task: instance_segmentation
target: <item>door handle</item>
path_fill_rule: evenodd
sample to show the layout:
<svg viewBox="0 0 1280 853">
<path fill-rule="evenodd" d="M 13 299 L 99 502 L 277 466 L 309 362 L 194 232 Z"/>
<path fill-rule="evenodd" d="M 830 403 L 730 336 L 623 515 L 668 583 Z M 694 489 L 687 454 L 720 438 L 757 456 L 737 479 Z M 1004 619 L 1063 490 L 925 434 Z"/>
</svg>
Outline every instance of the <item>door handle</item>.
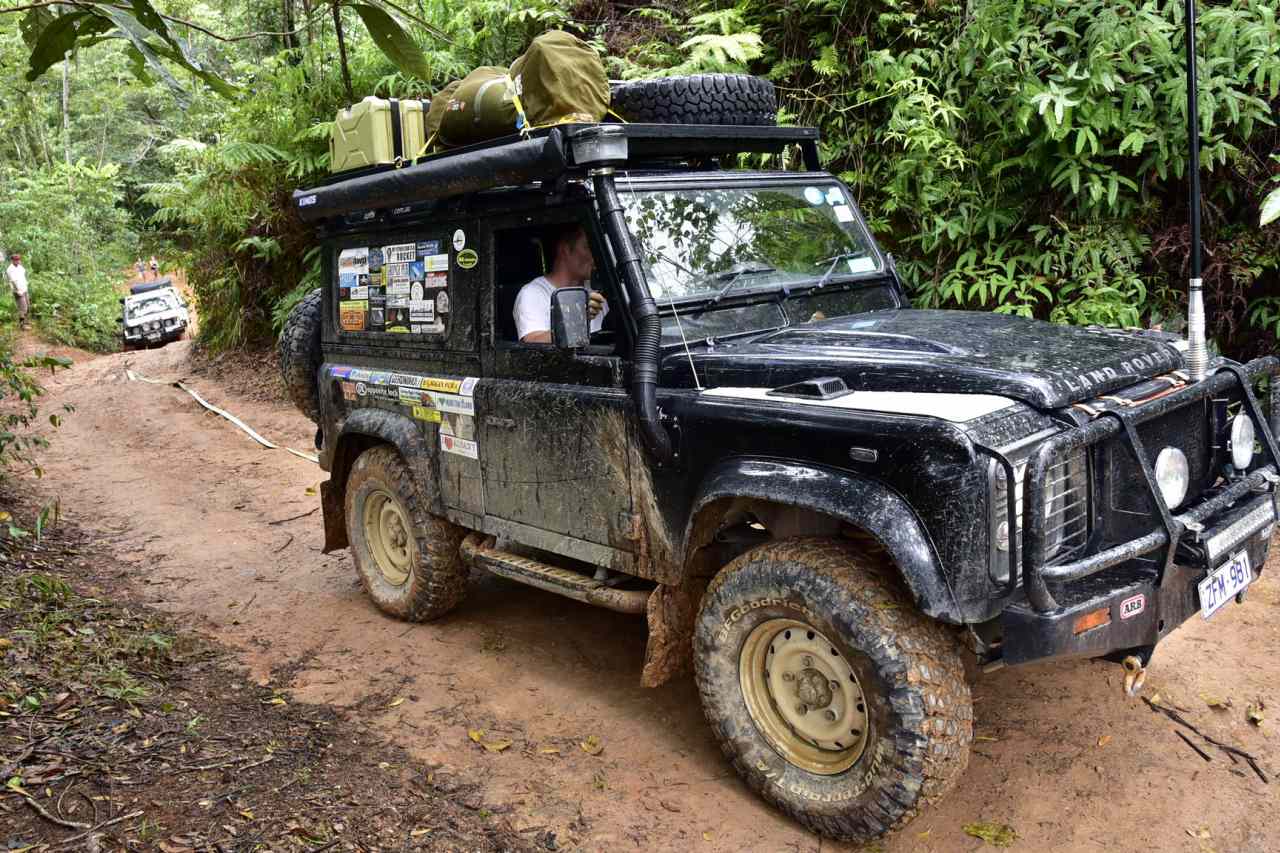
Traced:
<svg viewBox="0 0 1280 853">
<path fill-rule="evenodd" d="M 511 418 L 495 416 L 486 416 L 485 420 L 488 425 L 494 427 L 498 427 L 508 429 L 514 429 L 517 425 L 515 420 Z"/>
</svg>

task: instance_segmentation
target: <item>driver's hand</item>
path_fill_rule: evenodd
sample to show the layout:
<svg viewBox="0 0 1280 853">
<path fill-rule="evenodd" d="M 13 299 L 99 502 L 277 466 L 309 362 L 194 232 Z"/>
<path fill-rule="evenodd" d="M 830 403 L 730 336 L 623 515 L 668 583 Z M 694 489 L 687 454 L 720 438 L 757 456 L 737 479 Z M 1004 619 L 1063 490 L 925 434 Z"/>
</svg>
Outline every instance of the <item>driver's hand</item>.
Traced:
<svg viewBox="0 0 1280 853">
<path fill-rule="evenodd" d="M 603 309 L 606 303 L 604 296 L 599 292 L 594 290 L 589 292 L 589 301 L 587 310 L 590 318 L 593 319 L 599 315 Z"/>
</svg>

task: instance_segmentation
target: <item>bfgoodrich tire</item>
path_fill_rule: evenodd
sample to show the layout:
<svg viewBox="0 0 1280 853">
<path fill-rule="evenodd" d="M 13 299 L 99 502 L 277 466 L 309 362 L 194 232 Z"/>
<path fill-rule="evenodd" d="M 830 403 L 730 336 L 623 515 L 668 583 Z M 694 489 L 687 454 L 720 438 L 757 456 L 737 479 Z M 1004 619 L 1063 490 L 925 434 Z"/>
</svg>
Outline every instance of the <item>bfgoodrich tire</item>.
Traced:
<svg viewBox="0 0 1280 853">
<path fill-rule="evenodd" d="M 742 74 L 705 74 L 613 83 L 611 93 L 612 109 L 628 122 L 692 124 L 745 125 L 775 125 L 777 109 L 776 93 L 772 83 L 761 78 Z"/>
<path fill-rule="evenodd" d="M 283 379 L 291 400 L 309 419 L 318 424 L 321 416 L 317 372 L 322 362 L 321 339 L 322 307 L 322 289 L 316 289 L 303 298 L 292 310 L 285 321 L 279 341 L 279 358 Z"/>
<path fill-rule="evenodd" d="M 356 459 L 347 482 L 345 510 L 349 544 L 357 572 L 370 598 L 382 612 L 409 621 L 426 621 L 445 615 L 460 603 L 465 593 L 467 572 L 459 549 L 465 530 L 426 512 L 411 471 L 394 447 L 381 446 L 368 449 Z"/>
<path fill-rule="evenodd" d="M 763 545 L 734 560 L 713 580 L 701 605 L 694 640 L 696 676 L 704 710 L 726 756 L 746 782 L 765 799 L 816 833 L 838 840 L 867 842 L 905 824 L 925 805 L 942 797 L 956 782 L 966 767 L 972 735 L 972 703 L 956 641 L 941 627 L 916 611 L 881 560 L 867 557 L 850 544 L 822 539 L 793 539 Z"/>
</svg>

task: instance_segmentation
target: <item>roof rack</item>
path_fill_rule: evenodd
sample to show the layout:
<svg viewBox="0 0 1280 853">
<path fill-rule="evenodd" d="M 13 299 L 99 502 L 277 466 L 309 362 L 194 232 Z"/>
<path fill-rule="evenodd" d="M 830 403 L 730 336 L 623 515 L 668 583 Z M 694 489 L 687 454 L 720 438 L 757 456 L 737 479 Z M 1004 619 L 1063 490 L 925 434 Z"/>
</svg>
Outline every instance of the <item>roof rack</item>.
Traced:
<svg viewBox="0 0 1280 853">
<path fill-rule="evenodd" d="M 802 127 L 652 124 L 590 124 L 564 124 L 436 154 L 409 166 L 335 177 L 325 184 L 292 193 L 294 203 L 303 221 L 316 222 L 346 214 L 392 208 L 504 186 L 518 186 L 538 181 L 547 182 L 584 167 L 574 162 L 574 142 L 599 133 L 598 128 L 608 127 L 610 136 L 626 139 L 624 169 L 626 162 L 717 157 L 743 153 L 781 153 L 788 145 L 799 145 L 806 169 L 819 170 L 816 128 Z"/>
</svg>

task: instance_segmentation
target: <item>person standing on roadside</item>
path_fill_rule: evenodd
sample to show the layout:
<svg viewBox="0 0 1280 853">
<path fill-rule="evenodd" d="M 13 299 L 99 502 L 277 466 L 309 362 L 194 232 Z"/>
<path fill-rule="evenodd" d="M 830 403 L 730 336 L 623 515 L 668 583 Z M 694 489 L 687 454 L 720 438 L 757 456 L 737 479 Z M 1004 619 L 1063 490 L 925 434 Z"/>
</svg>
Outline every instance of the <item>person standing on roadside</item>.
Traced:
<svg viewBox="0 0 1280 853">
<path fill-rule="evenodd" d="M 145 267 L 140 255 L 136 260 L 135 267 L 137 274 L 139 280 L 145 281 Z"/>
<path fill-rule="evenodd" d="M 149 266 L 153 280 L 157 280 L 158 276 L 159 264 L 154 254 L 150 257 Z"/>
<path fill-rule="evenodd" d="M 17 307 L 20 324 L 20 329 L 28 329 L 28 315 L 30 306 L 27 273 L 21 262 L 21 256 L 15 253 L 11 257 L 11 264 L 5 269 L 5 275 L 8 281 Z"/>
</svg>

